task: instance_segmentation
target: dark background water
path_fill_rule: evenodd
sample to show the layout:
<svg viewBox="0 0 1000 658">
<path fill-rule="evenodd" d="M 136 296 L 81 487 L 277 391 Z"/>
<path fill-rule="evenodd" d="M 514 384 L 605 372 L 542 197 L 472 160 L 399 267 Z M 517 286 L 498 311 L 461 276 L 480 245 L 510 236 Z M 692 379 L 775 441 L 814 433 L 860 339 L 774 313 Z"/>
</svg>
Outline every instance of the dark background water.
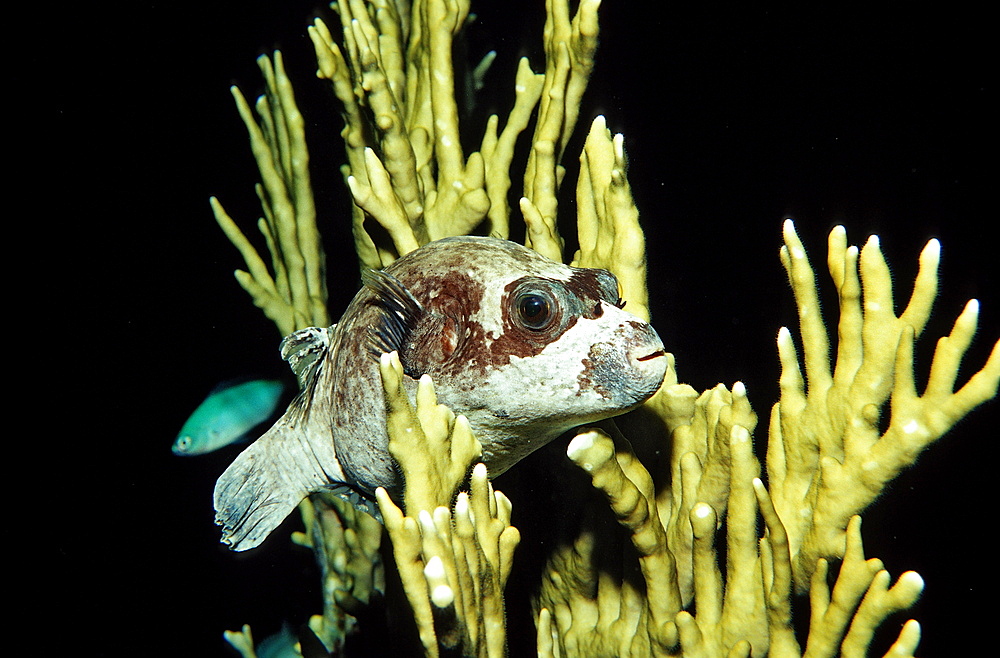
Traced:
<svg viewBox="0 0 1000 658">
<path fill-rule="evenodd" d="M 276 329 L 251 304 L 230 273 L 243 262 L 213 222 L 206 198 L 216 194 L 249 232 L 259 212 L 252 187 L 258 176 L 227 87 L 234 83 L 255 96 L 262 88 L 254 57 L 281 46 L 306 120 L 330 276 L 331 312 L 336 317 L 357 288 L 355 261 L 349 240 L 348 199 L 336 167 L 342 162 L 337 105 L 315 72 L 306 29 L 315 2 L 224 2 L 135 3 L 114 8 L 48 6 L 12 19 L 7 40 L 15 179 L 9 183 L 11 282 L 29 281 L 29 300 L 16 303 L 18 361 L 30 375 L 32 488 L 14 497 L 19 545 L 32 569 L 29 616 L 49 629 L 30 637 L 44 655 L 228 655 L 220 633 L 249 622 L 260 637 L 319 611 L 318 580 L 309 555 L 288 545 L 291 522 L 264 548 L 239 557 L 222 549 L 212 522 L 211 487 L 235 452 L 190 459 L 175 458 L 168 449 L 184 418 L 219 380 L 251 374 L 283 374 Z M 782 219 L 792 216 L 819 267 L 829 227 L 842 222 L 855 245 L 878 232 L 904 299 L 921 246 L 932 236 L 943 242 L 941 294 L 927 336 L 944 335 L 968 298 L 982 300 L 981 328 L 964 376 L 982 365 L 1000 331 L 1000 274 L 996 251 L 996 72 L 988 63 L 986 16 L 971 3 L 953 3 L 933 13 L 901 3 L 701 3 L 675 3 L 653 13 L 638 2 L 602 6 L 602 46 L 580 123 L 602 112 L 613 130 L 625 132 L 631 178 L 648 238 L 654 323 L 677 358 L 681 378 L 699 389 L 742 380 L 762 420 L 777 394 L 776 329 L 794 323 L 794 307 L 777 257 Z M 865 517 L 865 546 L 895 575 L 912 568 L 925 577 L 926 593 L 912 614 L 924 624 L 923 656 L 955 655 L 987 639 L 987 603 L 999 585 L 992 568 L 998 404 L 994 401 L 968 418 L 891 486 Z M 504 112 L 511 102 L 510 75 L 522 53 L 540 70 L 543 9 L 540 2 L 484 3 L 469 53 L 499 52 L 482 106 Z M 921 374 L 928 367 L 932 337 L 919 356 Z M 515 515 L 546 515 L 528 502 Z M 573 181 L 578 139 L 568 152 Z"/>
</svg>

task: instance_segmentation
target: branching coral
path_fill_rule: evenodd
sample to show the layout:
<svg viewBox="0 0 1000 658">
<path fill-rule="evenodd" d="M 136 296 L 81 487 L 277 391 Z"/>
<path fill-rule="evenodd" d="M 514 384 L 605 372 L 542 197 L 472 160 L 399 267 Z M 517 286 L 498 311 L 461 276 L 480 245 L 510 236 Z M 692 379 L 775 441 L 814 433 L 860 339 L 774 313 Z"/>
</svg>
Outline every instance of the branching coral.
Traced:
<svg viewBox="0 0 1000 658">
<path fill-rule="evenodd" d="M 500 133 L 498 116 L 490 116 L 480 149 L 467 157 L 462 153 L 451 55 L 453 40 L 468 20 L 469 2 L 416 2 L 411 10 L 385 0 L 368 4 L 359 0 L 334 4 L 342 24 L 344 51 L 334 40 L 328 26 L 318 18 L 310 29 L 319 64 L 318 76 L 330 80 L 343 109 L 348 162 L 343 171 L 354 200 L 353 219 L 355 242 L 362 267 L 381 267 L 429 240 L 470 233 L 486 218 L 485 234 L 506 238 L 509 234 L 509 193 L 515 140 L 527 127 L 535 106 L 541 103 L 525 178 L 521 209 L 525 214 L 529 232 L 553 235 L 556 212 L 556 192 L 564 174 L 559 160 L 576 123 L 579 104 L 592 65 L 597 43 L 597 1 L 584 0 L 571 20 L 567 1 L 550 1 L 545 31 L 546 73 L 535 74 L 523 58 L 517 72 L 515 102 Z M 373 219 L 390 238 L 385 242 L 365 227 L 367 218 Z"/>
<path fill-rule="evenodd" d="M 847 246 L 845 229 L 836 226 L 829 236 L 828 268 L 839 293 L 840 317 L 835 367 L 830 370 L 828 337 L 820 312 L 813 273 L 790 220 L 786 222 L 781 257 L 798 304 L 806 375 L 804 380 L 788 329 L 779 332 L 778 347 L 782 367 L 781 398 L 772 411 L 767 459 L 768 475 L 777 508 L 788 530 L 797 584 L 804 587 L 818 558 L 843 555 L 847 521 L 870 504 L 893 478 L 973 408 L 996 395 L 1000 371 L 1000 343 L 996 344 L 986 365 L 956 392 L 957 371 L 977 326 L 978 301 L 970 300 L 948 337 L 939 339 L 925 393 L 919 396 L 914 385 L 913 342 L 926 325 L 936 292 L 940 245 L 932 239 L 921 253 L 920 268 L 910 301 L 900 317 L 895 316 L 891 277 L 875 235 L 860 249 Z M 884 433 L 878 427 L 886 401 L 891 412 Z"/>
<path fill-rule="evenodd" d="M 975 329 L 976 302 L 969 303 L 949 336 L 939 341 L 925 393 L 916 394 L 913 371 L 913 323 L 925 323 L 936 288 L 937 242 L 925 248 L 911 304 L 898 319 L 894 314 L 888 269 L 873 238 L 864 249 L 848 248 L 842 227 L 831 232 L 829 267 L 842 299 L 838 363 L 832 376 L 826 363 L 828 343 L 820 317 L 813 273 L 791 223 L 787 222 L 782 256 L 798 303 L 808 372 L 818 372 L 807 393 L 788 330 L 782 329 L 778 340 L 783 369 L 781 401 L 773 409 L 767 455 L 769 494 L 759 479 L 760 466 L 749 447 L 756 420 L 740 382 L 730 392 L 720 385 L 696 398 L 669 372 L 663 388 L 647 403 L 672 430 L 671 484 L 656 496 L 649 473 L 635 458 L 625 441 L 596 432 L 580 433 L 569 446 L 568 456 L 592 476 L 594 486 L 605 493 L 622 526 L 628 529 L 641 566 L 646 591 L 643 597 L 623 583 L 599 578 L 585 540 L 554 554 L 539 599 L 539 627 L 562 646 L 560 655 L 586 655 L 578 647 L 586 636 L 589 655 L 750 655 L 801 655 L 791 627 L 791 587 L 810 593 L 813 611 L 805 655 L 865 655 L 874 630 L 890 614 L 913 604 L 923 587 L 919 575 L 905 573 L 891 589 L 880 561 L 862 558 L 859 513 L 876 497 L 886 483 L 974 406 L 996 395 L 1000 372 L 1000 343 L 984 367 L 955 393 L 956 372 Z M 890 655 L 912 655 L 920 632 L 914 621 L 905 627 Z M 725 579 L 718 571 L 713 539 L 724 515 L 727 541 Z M 832 596 L 826 589 L 827 563 L 830 558 L 844 559 Z M 769 532 L 757 550 L 755 524 L 758 504 Z M 880 408 L 888 401 L 891 414 L 880 438 L 878 427 Z M 683 610 L 697 601 L 697 617 Z M 799 498 L 792 499 L 795 484 L 802 480 Z"/>
<path fill-rule="evenodd" d="M 924 392 L 916 392 L 912 344 L 926 326 L 936 292 L 940 245 L 928 242 L 910 301 L 897 317 L 889 271 L 875 236 L 858 250 L 839 226 L 830 233 L 827 264 L 840 300 L 834 364 L 812 268 L 789 220 L 780 254 L 798 307 L 803 360 L 801 365 L 789 329 L 779 331 L 780 399 L 771 410 L 764 470 L 751 448 L 757 420 L 742 383 L 698 392 L 678 381 L 672 357 L 662 388 L 621 429 L 655 428 L 661 456 L 641 462 L 614 423 L 579 432 L 567 452 L 607 501 L 623 536 L 601 536 L 587 523 L 550 553 L 535 600 L 538 655 L 865 656 L 875 628 L 894 612 L 910 607 L 923 589 L 920 576 L 906 572 L 893 583 L 879 560 L 864 558 L 858 515 L 896 475 L 975 406 L 996 395 L 1000 372 L 1000 343 L 983 368 L 955 391 L 958 368 L 975 332 L 978 304 L 972 300 L 937 347 Z M 583 0 L 572 17 L 566 0 L 547 0 L 544 74 L 534 74 L 525 58 L 518 65 L 513 105 L 501 130 L 498 116 L 490 117 L 478 151 L 466 155 L 461 146 L 452 47 L 469 20 L 468 1 L 349 0 L 335 4 L 342 42 L 320 18 L 309 28 L 321 78 L 329 82 L 342 107 L 347 164 L 341 169 L 352 198 L 353 237 L 362 268 L 380 268 L 432 239 L 477 231 L 508 238 L 516 142 L 536 118 L 519 201 L 527 244 L 552 259 L 563 260 L 557 193 L 567 172 L 561 164 L 593 63 L 598 34 L 597 1 Z M 433 381 L 421 379 L 413 402 L 406 397 L 398 357 L 384 354 L 381 366 L 391 452 L 405 478 L 404 513 L 380 490 L 378 500 L 400 578 L 426 654 L 503 655 L 506 641 L 503 591 L 519 539 L 507 497 L 493 490 L 482 464 L 473 467 L 481 450 L 466 421 L 435 401 Z M 217 200 L 211 200 L 216 219 L 248 263 L 236 278 L 284 335 L 307 325 L 327 326 L 325 276 L 313 205 L 304 127 L 278 53 L 259 59 L 268 91 L 257 103 L 257 121 L 238 89 L 233 91 L 260 169 L 261 230 L 272 258 L 270 270 Z M 576 192 L 578 243 L 572 266 L 605 268 L 616 274 L 631 313 L 648 320 L 645 243 L 627 177 L 624 141 L 596 117 L 585 140 Z M 336 499 L 315 495 L 302 509 L 307 528 L 295 540 L 314 549 L 324 577 L 325 608 L 311 624 L 329 648 L 337 646 L 354 626 L 352 615 L 382 584 L 379 524 Z M 808 636 L 797 639 L 792 622 L 792 597 L 808 591 L 811 609 Z M 912 656 L 920 636 L 919 624 L 909 621 L 886 656 Z M 231 641 L 253 651 L 249 628 Z M 828 582 L 831 561 L 841 561 L 832 590 Z"/>
<path fill-rule="evenodd" d="M 686 516 L 694 537 L 689 555 L 697 614 L 682 609 L 673 554 L 658 515 L 651 477 L 621 438 L 616 441 L 597 429 L 578 434 L 568 447 L 569 458 L 591 475 L 594 486 L 604 493 L 621 524 L 628 529 L 639 558 L 646 589 L 643 593 L 595 573 L 581 577 L 591 565 L 585 542 L 553 556 L 540 597 L 539 632 L 540 655 L 637 656 L 747 656 L 751 655 L 796 656 L 865 655 L 875 629 L 891 614 L 914 604 L 924 585 L 917 573 L 905 572 L 890 589 L 889 576 L 878 559 L 864 560 L 858 515 L 848 524 L 845 556 L 832 594 L 827 583 L 827 560 L 821 559 L 810 586 L 812 617 L 804 655 L 796 639 L 792 623 L 792 575 L 788 536 L 762 481 L 756 475 L 761 468 L 752 452 L 749 430 L 736 424 L 729 435 L 730 492 L 726 502 L 726 574 L 719 571 L 715 540 L 720 515 L 711 504 L 696 502 Z M 912 621 L 901 633 L 891 655 L 912 655 L 919 631 Z M 768 531 L 758 540 L 756 526 L 758 507 Z M 580 588 L 581 582 L 597 586 Z"/>
<path fill-rule="evenodd" d="M 607 434 L 595 430 L 577 435 L 567 450 L 571 460 L 590 474 L 595 487 L 604 492 L 621 524 L 627 528 L 641 568 L 645 592 L 623 583 L 601 577 L 596 596 L 548 583 L 589 582 L 598 577 L 587 573 L 595 567 L 589 556 L 578 555 L 572 562 L 574 569 L 589 575 L 568 574 L 564 557 L 557 553 L 550 562 L 547 579 L 539 598 L 540 607 L 551 610 L 562 646 L 562 655 L 674 655 L 679 641 L 681 655 L 727 655 L 717 651 L 733 638 L 757 641 L 758 646 L 767 647 L 764 631 L 760 567 L 748 568 L 756 562 L 755 512 L 751 482 L 760 470 L 750 448 L 749 430 L 735 421 L 752 425 L 754 418 L 741 385 L 734 396 L 720 387 L 704 394 L 692 405 L 692 396 L 680 385 L 668 383 L 659 396 L 658 405 L 675 419 L 687 413 L 687 425 L 679 425 L 674 432 L 680 443 L 673 452 L 675 472 L 672 494 L 657 496 L 649 471 L 637 459 L 622 436 L 613 443 Z M 713 544 L 718 517 L 728 511 L 728 566 L 725 590 L 716 563 Z M 598 624 L 577 623 L 580 611 L 596 605 Z M 683 611 L 693 598 L 698 601 L 698 620 Z M 592 653 L 586 654 L 575 647 L 585 639 Z M 699 649 L 705 642 L 714 643 L 715 650 Z M 621 604 L 599 603 L 620 598 Z"/>
<path fill-rule="evenodd" d="M 502 592 L 511 570 L 513 553 L 521 536 L 510 524 L 511 504 L 503 494 L 492 489 L 483 463 L 473 467 L 469 492 L 456 493 L 473 463 L 481 454 L 481 446 L 472 434 L 467 420 L 437 403 L 431 379 L 425 375 L 418 385 L 415 408 L 410 402 L 402 385 L 403 370 L 396 353 L 381 356 L 381 372 L 389 414 L 390 449 L 408 483 L 405 493 L 406 517 L 382 488 L 377 491 L 378 502 L 388 531 L 400 577 L 419 629 L 421 642 L 427 656 L 439 656 L 439 649 L 457 651 L 470 656 L 505 656 L 506 641 Z"/>
<path fill-rule="evenodd" d="M 289 80 L 284 70 L 282 57 L 279 51 L 273 59 L 263 56 L 257 60 L 266 82 L 266 94 L 257 100 L 256 108 L 260 121 L 256 121 L 242 93 L 234 85 L 232 92 L 241 117 L 249 132 L 252 149 L 261 175 L 261 182 L 255 187 L 265 215 L 257 221 L 271 255 L 272 274 L 253 246 L 215 197 L 211 199 L 212 210 L 221 228 L 243 255 L 248 271 L 236 271 L 236 278 L 253 300 L 276 325 L 283 336 L 303 327 L 328 325 L 325 261 L 317 227 L 302 117 L 297 107 Z"/>
<path fill-rule="evenodd" d="M 378 521 L 341 498 L 321 492 L 313 495 L 299 507 L 307 531 L 293 533 L 293 541 L 314 551 L 323 581 L 324 615 L 317 615 L 310 619 L 310 625 L 314 633 L 329 646 L 336 646 L 355 629 L 355 617 L 371 600 L 374 593 L 384 591 L 384 571 L 380 552 L 382 528 Z"/>
</svg>

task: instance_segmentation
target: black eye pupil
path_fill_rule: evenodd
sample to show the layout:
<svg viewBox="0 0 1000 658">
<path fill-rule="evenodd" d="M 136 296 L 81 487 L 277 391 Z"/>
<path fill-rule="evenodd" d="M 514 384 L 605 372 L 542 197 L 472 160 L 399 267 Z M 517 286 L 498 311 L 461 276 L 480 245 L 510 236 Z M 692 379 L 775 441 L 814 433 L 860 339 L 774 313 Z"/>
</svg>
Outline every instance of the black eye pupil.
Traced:
<svg viewBox="0 0 1000 658">
<path fill-rule="evenodd" d="M 546 299 L 540 295 L 528 294 L 520 298 L 518 305 L 518 309 L 524 324 L 530 328 L 540 328 L 544 326 L 549 316 L 549 305 Z"/>
</svg>

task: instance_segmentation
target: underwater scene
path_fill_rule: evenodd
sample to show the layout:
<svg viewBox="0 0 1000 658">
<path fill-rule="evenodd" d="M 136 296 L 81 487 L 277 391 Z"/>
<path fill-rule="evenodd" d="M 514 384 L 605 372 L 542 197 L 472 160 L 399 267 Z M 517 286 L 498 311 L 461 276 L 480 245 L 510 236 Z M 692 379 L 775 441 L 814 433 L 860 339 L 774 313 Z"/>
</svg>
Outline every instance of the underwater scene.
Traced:
<svg viewBox="0 0 1000 658">
<path fill-rule="evenodd" d="M 981 532 L 997 499 L 993 481 L 1000 372 L 1000 271 L 990 238 L 996 107 L 980 23 L 972 16 L 858 3 L 657 5 L 594 1 L 276 3 L 260 1 L 137 7 L 130 30 L 101 26 L 93 48 L 110 63 L 92 86 L 74 82 L 55 130 L 91 153 L 103 132 L 118 164 L 92 172 L 113 212 L 91 234 L 102 292 L 91 359 L 113 422 L 58 464 L 60 480 L 87 476 L 89 500 L 55 499 L 51 509 L 71 508 L 67 533 L 85 541 L 45 545 L 42 556 L 69 594 L 60 642 L 93 656 L 954 656 L 988 641 L 986 600 L 999 588 Z M 72 13 L 57 28 L 73 34 Z"/>
</svg>

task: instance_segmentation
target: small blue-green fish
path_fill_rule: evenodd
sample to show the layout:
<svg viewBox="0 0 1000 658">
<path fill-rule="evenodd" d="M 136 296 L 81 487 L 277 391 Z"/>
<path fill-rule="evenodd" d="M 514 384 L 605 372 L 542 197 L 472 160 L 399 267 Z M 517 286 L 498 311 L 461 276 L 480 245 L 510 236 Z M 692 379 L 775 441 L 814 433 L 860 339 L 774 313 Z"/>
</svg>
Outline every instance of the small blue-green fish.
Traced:
<svg viewBox="0 0 1000 658">
<path fill-rule="evenodd" d="M 284 391 L 284 385 L 281 381 L 257 379 L 235 383 L 223 383 L 210 393 L 185 422 L 172 447 L 173 453 L 179 455 L 196 455 L 208 453 L 241 440 L 251 438 L 246 435 L 255 427 L 268 419 L 275 411 Z"/>
<path fill-rule="evenodd" d="M 300 658 L 304 654 L 295 647 L 300 643 L 298 639 L 286 621 L 279 632 L 266 638 L 259 643 L 255 650 L 257 658 Z"/>
</svg>

